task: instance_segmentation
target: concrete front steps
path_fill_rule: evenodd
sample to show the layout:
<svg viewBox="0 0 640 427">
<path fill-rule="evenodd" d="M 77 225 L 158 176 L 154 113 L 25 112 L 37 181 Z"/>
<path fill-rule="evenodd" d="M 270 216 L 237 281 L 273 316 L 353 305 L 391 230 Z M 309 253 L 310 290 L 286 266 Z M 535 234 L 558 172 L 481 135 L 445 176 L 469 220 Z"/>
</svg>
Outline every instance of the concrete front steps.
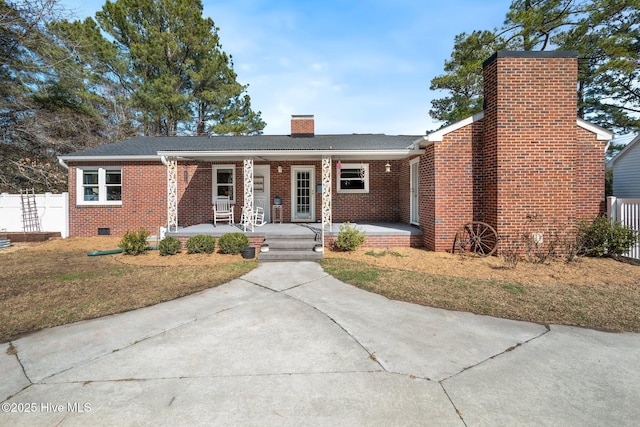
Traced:
<svg viewBox="0 0 640 427">
<path fill-rule="evenodd" d="M 313 233 L 306 233 L 304 234 L 281 234 L 267 235 L 264 242 L 269 248 L 269 252 L 260 252 L 258 256 L 258 260 L 267 262 L 272 261 L 314 261 L 322 259 L 322 252 L 314 252 L 315 245 L 320 243 L 314 239 Z"/>
</svg>

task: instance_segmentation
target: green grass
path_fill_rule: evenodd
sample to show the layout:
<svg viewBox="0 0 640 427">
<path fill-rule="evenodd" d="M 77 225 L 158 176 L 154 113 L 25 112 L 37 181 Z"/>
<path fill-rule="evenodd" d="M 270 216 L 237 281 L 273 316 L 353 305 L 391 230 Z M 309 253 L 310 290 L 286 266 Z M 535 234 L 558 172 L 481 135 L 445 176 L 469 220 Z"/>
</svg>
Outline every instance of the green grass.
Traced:
<svg viewBox="0 0 640 427">
<path fill-rule="evenodd" d="M 383 257 L 387 255 L 390 255 L 396 257 L 404 257 L 404 255 L 396 251 L 391 251 L 383 250 L 379 252 L 374 251 L 373 249 L 366 252 L 364 253 L 367 255 L 375 257 Z"/>
<path fill-rule="evenodd" d="M 388 251 L 384 250 L 380 252 L 376 252 L 375 250 L 370 250 L 366 252 L 365 253 L 365 254 L 370 256 L 377 257 L 382 257 L 386 255 Z"/>
</svg>

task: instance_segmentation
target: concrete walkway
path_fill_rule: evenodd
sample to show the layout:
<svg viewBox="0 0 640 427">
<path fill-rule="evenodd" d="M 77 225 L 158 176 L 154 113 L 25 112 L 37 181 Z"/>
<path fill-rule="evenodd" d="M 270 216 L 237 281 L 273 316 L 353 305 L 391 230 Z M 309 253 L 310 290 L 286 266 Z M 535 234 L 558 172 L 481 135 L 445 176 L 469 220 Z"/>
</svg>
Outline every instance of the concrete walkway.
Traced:
<svg viewBox="0 0 640 427">
<path fill-rule="evenodd" d="M 510 425 L 616 426 L 637 424 L 640 419 L 640 334 L 614 334 L 577 328 L 539 325 L 424 307 L 390 300 L 349 286 L 326 274 L 317 263 L 268 263 L 225 285 L 170 302 L 127 313 L 45 330 L 0 346 L 0 397 L 3 401 L 0 425 L 20 426 L 179 425 L 380 425 L 485 426 Z"/>
</svg>

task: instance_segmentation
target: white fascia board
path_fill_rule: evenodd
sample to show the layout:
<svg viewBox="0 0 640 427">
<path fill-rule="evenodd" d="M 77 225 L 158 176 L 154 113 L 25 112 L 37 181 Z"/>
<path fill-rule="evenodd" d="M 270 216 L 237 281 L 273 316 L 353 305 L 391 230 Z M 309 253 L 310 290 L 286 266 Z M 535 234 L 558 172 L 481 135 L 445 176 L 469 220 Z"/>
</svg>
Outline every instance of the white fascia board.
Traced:
<svg viewBox="0 0 640 427">
<path fill-rule="evenodd" d="M 585 119 L 577 118 L 577 125 L 582 128 L 586 130 L 596 134 L 597 140 L 604 141 L 609 141 L 614 137 L 614 133 L 594 124 L 584 120 Z"/>
<path fill-rule="evenodd" d="M 452 124 L 437 131 L 431 133 L 423 137 L 423 140 L 420 146 L 425 147 L 430 145 L 435 142 L 443 141 L 445 135 L 452 132 L 469 125 L 475 122 L 484 118 L 484 111 L 481 112 Z"/>
<path fill-rule="evenodd" d="M 161 161 L 161 157 L 159 155 L 151 156 L 142 156 L 128 155 L 122 156 L 110 155 L 108 156 L 58 156 L 58 159 L 67 162 L 76 162 L 115 161 Z"/>
<path fill-rule="evenodd" d="M 241 159 L 245 157 L 258 157 L 275 160 L 292 158 L 297 159 L 319 158 L 323 156 L 329 156 L 339 158 L 345 157 L 367 159 L 398 159 L 405 158 L 414 153 L 412 149 L 407 148 L 398 150 L 292 150 L 254 150 L 232 151 L 159 151 L 158 155 L 162 157 L 174 157 L 190 159 L 203 159 L 222 158 L 226 159 L 237 158 Z"/>
<path fill-rule="evenodd" d="M 423 142 L 421 143 L 421 147 L 425 147 L 434 142 L 438 142 L 442 141 L 445 135 L 475 122 L 484 118 L 484 110 L 472 116 L 455 123 L 423 137 Z M 603 128 L 588 122 L 578 117 L 577 122 L 578 126 L 596 134 L 597 140 L 608 141 L 613 138 L 615 134 Z"/>
</svg>

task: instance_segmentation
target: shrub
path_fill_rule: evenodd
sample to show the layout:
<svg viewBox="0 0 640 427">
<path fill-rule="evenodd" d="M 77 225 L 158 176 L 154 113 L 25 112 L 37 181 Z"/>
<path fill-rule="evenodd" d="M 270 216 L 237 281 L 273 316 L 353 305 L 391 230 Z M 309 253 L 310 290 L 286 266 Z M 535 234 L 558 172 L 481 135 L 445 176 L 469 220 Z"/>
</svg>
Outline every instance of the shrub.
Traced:
<svg viewBox="0 0 640 427">
<path fill-rule="evenodd" d="M 142 228 L 136 231 L 127 231 L 124 235 L 120 241 L 118 246 L 122 249 L 124 254 L 131 255 L 137 255 L 145 253 L 148 247 L 147 240 L 149 233 L 146 229 Z"/>
<path fill-rule="evenodd" d="M 359 246 L 363 244 L 365 240 L 365 234 L 359 229 L 355 226 L 353 226 L 348 222 L 341 224 L 340 229 L 335 245 L 339 249 L 345 251 L 352 251 L 356 250 Z"/>
<path fill-rule="evenodd" d="M 215 248 L 215 239 L 213 236 L 200 234 L 190 237 L 185 244 L 188 254 L 205 253 L 210 254 L 214 252 Z"/>
<path fill-rule="evenodd" d="M 171 236 L 167 236 L 159 242 L 158 247 L 161 256 L 171 255 L 175 255 L 176 253 L 180 252 L 182 245 L 181 241 L 176 238 Z"/>
<path fill-rule="evenodd" d="M 219 240 L 219 244 L 220 252 L 224 254 L 237 254 L 241 252 L 245 248 L 249 246 L 249 240 L 247 236 L 239 232 L 229 233 L 222 235 Z"/>
<path fill-rule="evenodd" d="M 620 255 L 628 251 L 635 243 L 638 236 L 635 231 L 623 225 L 618 221 L 613 221 L 604 216 L 598 216 L 591 223 L 585 222 L 580 223 L 578 227 L 578 235 L 579 246 L 584 255 L 599 257 Z"/>
</svg>

